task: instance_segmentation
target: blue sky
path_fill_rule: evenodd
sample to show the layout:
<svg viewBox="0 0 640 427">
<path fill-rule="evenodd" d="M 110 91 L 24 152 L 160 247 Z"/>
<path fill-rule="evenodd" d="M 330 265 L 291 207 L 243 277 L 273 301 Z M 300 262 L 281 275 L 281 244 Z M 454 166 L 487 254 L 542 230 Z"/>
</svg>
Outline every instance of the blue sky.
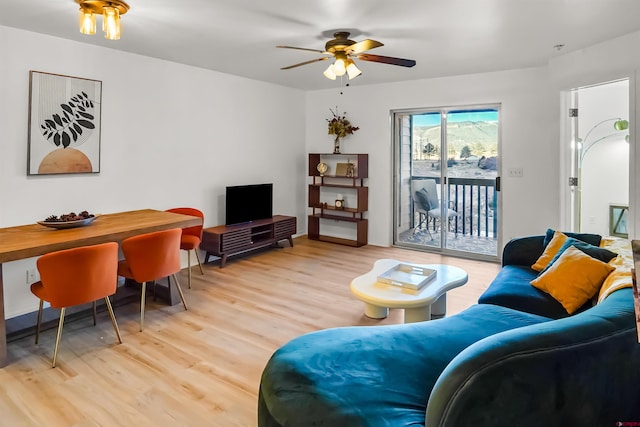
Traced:
<svg viewBox="0 0 640 427">
<path fill-rule="evenodd" d="M 468 110 L 463 112 L 450 111 L 448 114 L 448 122 L 454 123 L 468 121 L 476 122 L 481 121 L 498 121 L 498 110 L 486 110 L 470 111 Z M 428 113 L 430 114 L 413 115 L 413 126 L 433 126 L 440 125 L 440 113 Z"/>
</svg>

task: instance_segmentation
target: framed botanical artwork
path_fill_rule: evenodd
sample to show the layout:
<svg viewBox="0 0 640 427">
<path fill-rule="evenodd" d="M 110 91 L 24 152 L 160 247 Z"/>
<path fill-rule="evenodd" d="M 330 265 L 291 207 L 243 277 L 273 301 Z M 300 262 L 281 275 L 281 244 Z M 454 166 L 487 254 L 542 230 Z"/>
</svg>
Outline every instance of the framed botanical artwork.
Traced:
<svg viewBox="0 0 640 427">
<path fill-rule="evenodd" d="M 614 205 L 609 205 L 609 219 L 610 223 L 609 232 L 610 235 L 619 237 L 628 238 L 627 224 L 628 214 L 628 206 Z"/>
<path fill-rule="evenodd" d="M 101 119 L 101 107 L 102 81 L 34 71 L 30 71 L 28 148 L 27 175 L 43 175 L 89 173 L 100 173 Z"/>
</svg>

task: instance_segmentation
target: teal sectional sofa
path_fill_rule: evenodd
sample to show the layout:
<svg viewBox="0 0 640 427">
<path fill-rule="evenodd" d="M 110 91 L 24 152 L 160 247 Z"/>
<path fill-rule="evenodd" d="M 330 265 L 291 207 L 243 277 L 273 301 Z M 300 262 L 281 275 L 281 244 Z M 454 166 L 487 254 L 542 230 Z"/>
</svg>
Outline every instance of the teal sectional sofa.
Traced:
<svg viewBox="0 0 640 427">
<path fill-rule="evenodd" d="M 531 287 L 529 282 L 540 273 L 529 268 L 543 252 L 550 237 L 541 235 L 512 240 L 506 245 L 502 256 L 503 268 L 476 304 L 463 312 L 439 320 L 399 325 L 335 328 L 306 334 L 290 341 L 275 352 L 264 369 L 259 390 L 258 425 L 262 427 L 344 426 L 349 427 L 426 426 L 430 427 L 493 426 L 613 426 L 628 422 L 640 422 L 640 354 L 631 287 L 623 287 L 612 292 L 594 307 L 590 301 L 570 316 L 550 295 Z M 600 235 L 573 236 L 598 244 Z"/>
</svg>

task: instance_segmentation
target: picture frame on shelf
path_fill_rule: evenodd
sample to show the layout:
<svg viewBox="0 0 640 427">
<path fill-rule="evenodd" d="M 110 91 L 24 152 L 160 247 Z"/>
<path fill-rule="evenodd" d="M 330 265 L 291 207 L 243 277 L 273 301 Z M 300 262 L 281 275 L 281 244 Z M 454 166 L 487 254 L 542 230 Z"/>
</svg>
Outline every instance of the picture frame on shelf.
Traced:
<svg viewBox="0 0 640 427">
<path fill-rule="evenodd" d="M 628 216 L 628 206 L 620 205 L 609 205 L 609 235 L 618 237 L 628 238 L 627 224 Z"/>
<path fill-rule="evenodd" d="M 336 166 L 336 171 L 335 176 L 345 177 L 347 176 L 348 166 L 350 164 L 346 163 L 337 163 Z"/>
<path fill-rule="evenodd" d="M 347 177 L 352 178 L 356 177 L 356 166 L 355 164 L 351 162 L 346 162 L 348 163 L 337 163 L 336 166 L 336 174 L 334 175 L 341 177 Z"/>
</svg>

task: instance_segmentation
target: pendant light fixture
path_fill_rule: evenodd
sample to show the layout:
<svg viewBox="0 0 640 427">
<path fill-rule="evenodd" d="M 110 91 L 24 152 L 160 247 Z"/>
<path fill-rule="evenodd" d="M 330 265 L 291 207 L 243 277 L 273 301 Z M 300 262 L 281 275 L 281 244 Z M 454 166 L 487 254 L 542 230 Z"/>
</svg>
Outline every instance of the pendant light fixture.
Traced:
<svg viewBox="0 0 640 427">
<path fill-rule="evenodd" d="M 80 7 L 79 12 L 79 29 L 82 34 L 94 35 L 96 31 L 96 14 L 102 15 L 103 19 L 102 28 L 106 38 L 110 40 L 116 40 L 120 39 L 121 30 L 120 25 L 120 16 L 126 13 L 129 9 L 129 5 L 123 1 L 119 0 L 112 0 L 108 1 L 102 0 L 76 0 Z"/>
</svg>

